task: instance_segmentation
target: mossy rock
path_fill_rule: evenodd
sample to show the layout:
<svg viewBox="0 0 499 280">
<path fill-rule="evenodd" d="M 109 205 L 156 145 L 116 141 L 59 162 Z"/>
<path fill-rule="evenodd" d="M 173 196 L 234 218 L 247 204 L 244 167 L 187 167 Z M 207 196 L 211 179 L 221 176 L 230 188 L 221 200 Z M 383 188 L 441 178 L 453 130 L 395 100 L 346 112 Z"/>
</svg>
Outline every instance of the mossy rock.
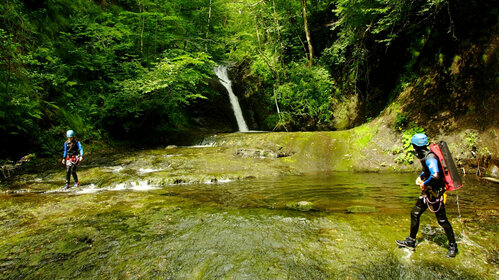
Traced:
<svg viewBox="0 0 499 280">
<path fill-rule="evenodd" d="M 313 208 L 313 204 L 312 202 L 304 201 L 299 201 L 301 202 L 296 202 L 288 204 L 287 203 L 287 207 L 294 210 L 305 211 L 309 211 Z"/>
<path fill-rule="evenodd" d="M 376 208 L 377 207 L 369 206 L 351 206 L 346 209 L 347 211 L 347 213 L 372 213 L 377 211 Z"/>
</svg>

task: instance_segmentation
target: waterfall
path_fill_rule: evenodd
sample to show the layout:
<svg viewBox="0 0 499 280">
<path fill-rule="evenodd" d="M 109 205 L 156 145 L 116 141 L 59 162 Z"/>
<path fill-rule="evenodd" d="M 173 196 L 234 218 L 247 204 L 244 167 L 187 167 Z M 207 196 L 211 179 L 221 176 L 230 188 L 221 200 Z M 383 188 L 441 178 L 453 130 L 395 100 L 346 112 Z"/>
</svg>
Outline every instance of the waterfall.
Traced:
<svg viewBox="0 0 499 280">
<path fill-rule="evenodd" d="M 239 132 L 248 132 L 249 130 L 247 125 L 245 121 L 237 98 L 232 91 L 231 82 L 228 76 L 227 67 L 220 65 L 214 69 L 217 76 L 222 84 L 227 90 L 229 94 L 230 101 L 237 121 Z"/>
</svg>

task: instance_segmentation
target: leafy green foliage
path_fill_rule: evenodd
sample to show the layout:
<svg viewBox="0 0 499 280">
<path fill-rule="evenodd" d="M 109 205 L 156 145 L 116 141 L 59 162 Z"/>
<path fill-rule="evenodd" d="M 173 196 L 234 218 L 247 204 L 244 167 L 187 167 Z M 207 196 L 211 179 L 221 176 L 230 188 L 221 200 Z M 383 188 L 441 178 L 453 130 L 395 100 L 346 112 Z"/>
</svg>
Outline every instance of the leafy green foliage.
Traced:
<svg viewBox="0 0 499 280">
<path fill-rule="evenodd" d="M 163 0 L 118 2 L 118 4 L 83 0 L 58 0 L 47 2 L 24 1 L 12 0 L 0 5 L 0 77 L 3 83 L 0 95 L 0 131 L 2 135 L 0 156 L 11 155 L 18 157 L 12 151 L 40 151 L 45 154 L 59 154 L 64 133 L 68 129 L 74 129 L 80 139 L 96 139 L 118 131 L 165 131 L 178 128 L 188 123 L 185 111 L 192 100 L 212 96 L 213 91 L 206 88 L 206 79 L 211 77 L 213 62 L 206 52 L 206 29 L 220 25 L 223 8 L 220 2 L 214 0 L 213 12 L 218 14 L 210 26 L 205 25 L 209 7 L 205 1 L 169 1 Z"/>
<path fill-rule="evenodd" d="M 414 160 L 414 156 L 415 156 L 411 142 L 412 136 L 418 133 L 425 133 L 425 130 L 423 128 L 412 122 L 408 124 L 408 128 L 402 131 L 402 147 L 393 146 L 392 153 L 398 156 L 393 160 L 397 163 L 402 164 L 412 164 Z"/>
<path fill-rule="evenodd" d="M 465 134 L 465 138 L 464 138 L 466 146 L 467 146 L 469 150 L 472 150 L 474 146 L 475 148 L 477 147 L 478 139 L 478 135 L 476 132 L 470 131 Z"/>
<path fill-rule="evenodd" d="M 11 139 L 21 139 L 37 132 L 40 123 L 42 119 L 42 102 L 40 99 L 37 85 L 25 82 L 34 76 L 23 65 L 30 64 L 34 64 L 37 62 L 29 55 L 23 54 L 20 49 L 20 44 L 15 42 L 12 35 L 7 34 L 6 30 L 0 29 L 0 80 L 2 80 L 0 94 L 0 132 L 2 139 L 0 143 L 5 149 L 9 149 L 9 143 Z"/>
<path fill-rule="evenodd" d="M 491 2 L 431 0 L 406 1 L 394 0 L 352 0 L 304 1 L 313 50 L 315 54 L 314 65 L 308 66 L 309 48 L 306 37 L 302 1 L 273 0 L 269 1 L 181 0 L 100 1 L 80 0 L 25 1 L 10 0 L 0 4 L 0 131 L 2 135 L 0 156 L 37 151 L 49 154 L 59 152 L 64 131 L 70 128 L 76 130 L 79 139 L 97 139 L 110 136 L 123 137 L 135 134 L 145 137 L 175 130 L 189 129 L 191 122 L 189 114 L 195 100 L 212 99 L 215 93 L 208 85 L 215 62 L 230 61 L 241 67 L 240 86 L 244 91 L 243 103 L 250 103 L 261 127 L 300 130 L 333 129 L 333 108 L 345 100 L 357 100 L 361 110 L 358 119 L 342 124 L 341 129 L 374 117 L 404 88 L 413 81 L 428 65 L 440 67 L 445 74 L 457 56 L 456 42 L 474 43 L 461 38 L 479 38 L 497 23 L 497 8 Z M 407 117 L 401 113 L 394 124 L 400 132 L 412 129 Z M 421 87 L 432 86 L 425 81 Z"/>
<path fill-rule="evenodd" d="M 295 63 L 291 63 L 286 72 L 288 79 L 276 88 L 278 101 L 283 112 L 283 121 L 299 128 L 299 123 L 294 125 L 294 122 L 313 121 L 317 122 L 317 125 L 324 124 L 330 122 L 333 116 L 331 109 L 333 98 L 332 94 L 333 86 L 330 76 L 327 70 L 317 66 L 309 68 L 302 64 Z"/>
<path fill-rule="evenodd" d="M 150 128 L 151 124 L 160 126 L 156 129 L 174 129 L 188 124 L 183 110 L 194 100 L 207 97 L 202 93 L 209 92 L 206 81 L 213 73 L 214 62 L 204 53 L 189 53 L 181 51 L 165 53 L 165 56 L 156 63 L 152 69 L 147 71 L 137 78 L 121 81 L 121 89 L 117 95 L 107 98 L 105 106 L 106 116 L 114 127 L 121 125 L 125 132 L 135 132 L 146 127 Z"/>
<path fill-rule="evenodd" d="M 401 131 L 406 128 L 409 123 L 409 120 L 406 114 L 402 113 L 398 113 L 395 120 L 394 125 L 395 129 L 399 131 Z"/>
</svg>

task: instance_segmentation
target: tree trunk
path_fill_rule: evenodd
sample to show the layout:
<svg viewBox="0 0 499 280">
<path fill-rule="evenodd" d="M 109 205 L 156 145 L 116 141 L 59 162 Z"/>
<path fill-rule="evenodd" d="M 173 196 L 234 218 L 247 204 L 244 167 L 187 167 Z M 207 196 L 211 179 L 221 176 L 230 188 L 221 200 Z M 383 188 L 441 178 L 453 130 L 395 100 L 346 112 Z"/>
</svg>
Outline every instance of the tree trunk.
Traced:
<svg viewBox="0 0 499 280">
<path fill-rule="evenodd" d="M 144 19 L 142 14 L 144 10 L 144 6 L 143 1 L 140 1 L 139 4 L 139 19 L 140 37 L 140 52 L 142 55 L 143 51 L 143 41 L 144 23 Z"/>
<path fill-rule="evenodd" d="M 206 37 L 205 50 L 207 53 L 208 49 L 208 40 L 210 24 L 211 18 L 212 4 L 212 0 L 210 0 L 209 5 L 207 26 Z"/>
<path fill-rule="evenodd" d="M 258 27 L 258 19 L 256 15 L 255 16 L 255 27 L 257 39 L 258 44 L 258 48 L 260 51 L 261 47 L 261 43 Z"/>
<path fill-rule="evenodd" d="M 304 27 L 308 44 L 309 54 L 309 65 L 312 66 L 313 62 L 314 55 L 313 52 L 313 48 L 311 40 L 310 32 L 308 26 L 307 15 L 306 4 L 307 0 L 301 0 L 302 6 L 304 23 Z"/>
<path fill-rule="evenodd" d="M 284 50 L 281 37 L 280 26 L 276 9 L 275 0 L 272 1 L 273 5 L 274 19 L 276 26 L 278 37 L 278 42 L 280 50 L 280 56 L 282 56 L 284 52 Z"/>
</svg>

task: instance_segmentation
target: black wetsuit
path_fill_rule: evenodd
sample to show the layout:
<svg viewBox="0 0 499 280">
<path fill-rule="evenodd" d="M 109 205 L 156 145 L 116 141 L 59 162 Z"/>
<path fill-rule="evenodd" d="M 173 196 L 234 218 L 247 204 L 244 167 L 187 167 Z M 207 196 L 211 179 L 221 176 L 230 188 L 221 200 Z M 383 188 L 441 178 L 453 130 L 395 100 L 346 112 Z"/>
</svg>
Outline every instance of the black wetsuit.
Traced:
<svg viewBox="0 0 499 280">
<path fill-rule="evenodd" d="M 442 226 L 450 243 L 455 243 L 455 236 L 451 225 L 446 216 L 445 206 L 442 201 L 435 202 L 445 193 L 445 185 L 442 179 L 443 177 L 441 173 L 442 169 L 435 154 L 431 152 L 427 151 L 423 159 L 420 159 L 423 169 L 423 171 L 420 176 L 425 181 L 425 185 L 429 187 L 423 192 L 421 194 L 415 206 L 411 212 L 411 227 L 410 236 L 415 240 L 419 227 L 420 221 L 420 217 L 424 211 L 429 207 L 425 200 L 427 199 L 431 202 L 429 204 L 433 211 L 438 210 L 435 213 L 438 223 Z"/>
<path fill-rule="evenodd" d="M 81 145 L 79 141 L 69 141 L 69 140 L 64 143 L 64 157 L 66 160 L 66 165 L 67 169 L 66 176 L 66 184 L 69 185 L 70 181 L 71 175 L 73 175 L 74 181 L 76 183 L 78 183 L 78 177 L 76 173 L 76 168 L 78 164 L 79 160 L 79 156 L 83 156 L 83 150 Z"/>
</svg>

